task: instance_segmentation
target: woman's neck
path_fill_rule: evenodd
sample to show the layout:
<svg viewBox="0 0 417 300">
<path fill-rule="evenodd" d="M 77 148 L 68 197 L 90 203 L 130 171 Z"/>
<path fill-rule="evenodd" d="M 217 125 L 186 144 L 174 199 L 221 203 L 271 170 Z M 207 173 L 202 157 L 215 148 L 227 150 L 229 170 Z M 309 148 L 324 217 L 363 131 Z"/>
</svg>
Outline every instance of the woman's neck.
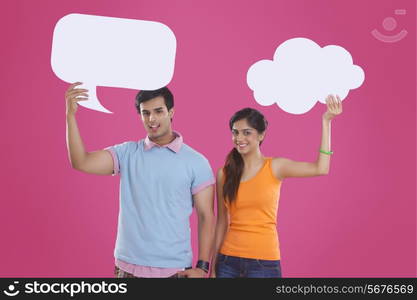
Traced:
<svg viewBox="0 0 417 300">
<path fill-rule="evenodd" d="M 263 162 L 264 158 L 264 157 L 261 152 L 259 148 L 257 151 L 254 151 L 241 156 L 244 162 L 245 168 L 251 168 L 252 166 L 256 166 L 261 162 Z"/>
</svg>

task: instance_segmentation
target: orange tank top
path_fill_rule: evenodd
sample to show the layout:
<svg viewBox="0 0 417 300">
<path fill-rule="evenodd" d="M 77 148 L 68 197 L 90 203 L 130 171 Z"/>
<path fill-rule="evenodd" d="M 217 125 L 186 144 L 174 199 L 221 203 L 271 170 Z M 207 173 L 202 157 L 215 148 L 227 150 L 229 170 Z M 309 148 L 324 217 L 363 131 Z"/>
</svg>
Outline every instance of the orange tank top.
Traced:
<svg viewBox="0 0 417 300">
<path fill-rule="evenodd" d="M 277 223 L 277 215 L 280 192 L 281 181 L 273 175 L 271 164 L 273 158 L 266 158 L 263 167 L 255 176 L 248 180 L 240 183 L 235 201 L 230 205 L 228 201 L 224 201 L 230 216 L 230 224 L 220 251 L 221 254 L 241 257 L 268 260 L 280 260 L 280 254 L 278 234 L 276 225 Z"/>
</svg>

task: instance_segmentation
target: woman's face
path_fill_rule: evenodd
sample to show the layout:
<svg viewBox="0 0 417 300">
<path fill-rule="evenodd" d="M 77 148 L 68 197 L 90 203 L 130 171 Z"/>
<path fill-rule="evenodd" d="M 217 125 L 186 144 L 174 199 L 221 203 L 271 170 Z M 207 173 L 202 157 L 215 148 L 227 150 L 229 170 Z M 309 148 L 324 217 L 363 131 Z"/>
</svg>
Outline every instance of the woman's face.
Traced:
<svg viewBox="0 0 417 300">
<path fill-rule="evenodd" d="M 258 149 L 260 142 L 264 139 L 264 134 L 259 134 L 257 130 L 249 125 L 246 119 L 242 119 L 237 121 L 233 124 L 232 131 L 232 140 L 237 151 L 241 154 L 247 154 L 253 151 Z"/>
</svg>

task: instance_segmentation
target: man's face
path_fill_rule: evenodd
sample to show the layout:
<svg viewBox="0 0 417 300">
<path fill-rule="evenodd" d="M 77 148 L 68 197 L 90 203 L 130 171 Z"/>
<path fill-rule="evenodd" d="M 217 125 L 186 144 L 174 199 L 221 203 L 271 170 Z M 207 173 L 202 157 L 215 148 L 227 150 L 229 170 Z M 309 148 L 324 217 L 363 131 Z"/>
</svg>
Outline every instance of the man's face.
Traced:
<svg viewBox="0 0 417 300">
<path fill-rule="evenodd" d="M 147 101 L 140 104 L 140 109 L 142 121 L 150 139 L 156 140 L 170 133 L 171 126 L 171 119 L 174 112 L 173 107 L 169 112 L 166 106 L 163 96 L 159 96 Z"/>
</svg>

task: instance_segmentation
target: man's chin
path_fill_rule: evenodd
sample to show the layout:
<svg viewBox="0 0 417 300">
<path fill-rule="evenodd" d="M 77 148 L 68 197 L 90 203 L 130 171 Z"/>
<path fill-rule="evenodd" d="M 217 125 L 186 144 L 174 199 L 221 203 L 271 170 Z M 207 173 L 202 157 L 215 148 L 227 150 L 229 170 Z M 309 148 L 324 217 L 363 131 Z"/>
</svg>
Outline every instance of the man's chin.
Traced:
<svg viewBox="0 0 417 300">
<path fill-rule="evenodd" d="M 148 137 L 153 140 L 156 139 L 158 139 L 161 135 L 159 134 L 148 132 Z"/>
<path fill-rule="evenodd" d="M 153 140 L 156 140 L 164 136 L 164 134 L 159 132 L 148 132 L 148 137 Z"/>
</svg>

